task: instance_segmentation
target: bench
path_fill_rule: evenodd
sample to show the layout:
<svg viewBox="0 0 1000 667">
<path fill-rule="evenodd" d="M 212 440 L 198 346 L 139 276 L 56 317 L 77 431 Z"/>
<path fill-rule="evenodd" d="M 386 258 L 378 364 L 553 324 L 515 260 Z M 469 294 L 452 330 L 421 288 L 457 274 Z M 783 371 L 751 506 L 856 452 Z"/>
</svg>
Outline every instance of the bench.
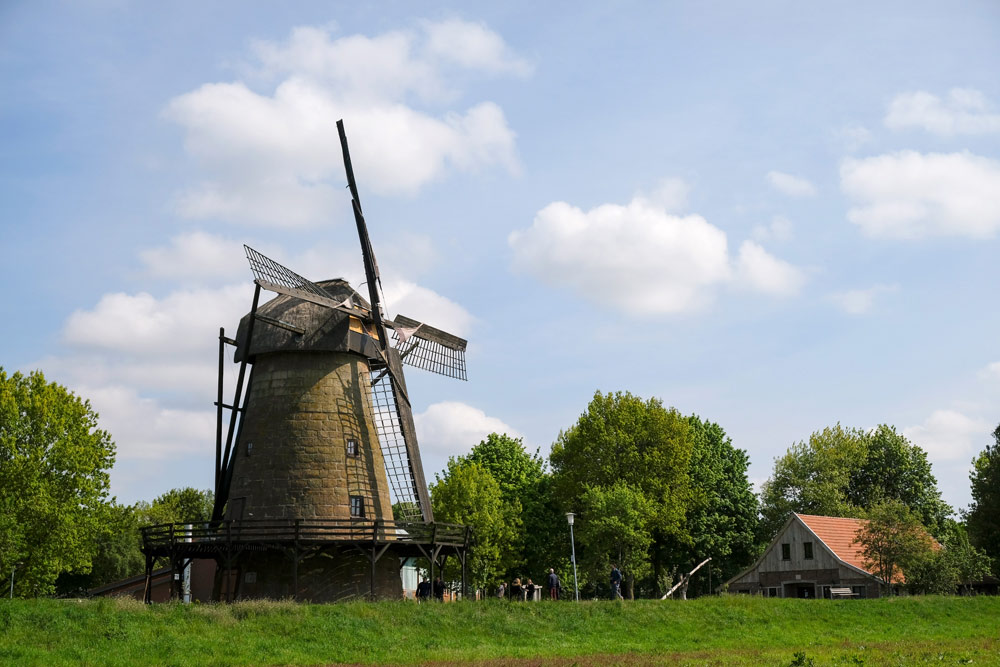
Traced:
<svg viewBox="0 0 1000 667">
<path fill-rule="evenodd" d="M 851 588 L 847 587 L 831 587 L 830 590 L 831 597 L 832 599 L 856 597 L 858 595 L 853 592 Z"/>
</svg>

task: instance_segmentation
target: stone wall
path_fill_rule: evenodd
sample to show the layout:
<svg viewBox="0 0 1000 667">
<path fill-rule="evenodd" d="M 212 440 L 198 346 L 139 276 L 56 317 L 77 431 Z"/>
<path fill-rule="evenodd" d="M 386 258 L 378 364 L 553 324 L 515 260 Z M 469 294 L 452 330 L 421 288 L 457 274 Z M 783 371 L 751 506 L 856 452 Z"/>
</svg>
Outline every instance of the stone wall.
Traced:
<svg viewBox="0 0 1000 667">
<path fill-rule="evenodd" d="M 240 445 L 236 455 L 227 518 L 239 519 L 350 518 L 350 495 L 363 497 L 365 518 L 393 519 L 384 463 L 372 415 L 368 364 L 363 357 L 350 353 L 328 352 L 284 352 L 259 356 L 252 368 L 252 380 Z M 348 455 L 348 440 L 357 442 L 357 456 Z"/>
</svg>

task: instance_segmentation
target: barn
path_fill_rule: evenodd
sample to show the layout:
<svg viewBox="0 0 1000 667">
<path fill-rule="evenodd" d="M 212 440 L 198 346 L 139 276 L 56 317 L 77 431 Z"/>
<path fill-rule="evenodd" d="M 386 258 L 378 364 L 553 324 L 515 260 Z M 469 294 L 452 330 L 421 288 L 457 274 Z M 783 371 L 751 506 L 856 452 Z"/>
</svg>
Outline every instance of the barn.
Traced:
<svg viewBox="0 0 1000 667">
<path fill-rule="evenodd" d="M 799 598 L 820 598 L 843 597 L 870 598 L 879 597 L 881 579 L 866 568 L 859 544 L 855 541 L 858 530 L 866 523 L 860 519 L 798 514 L 791 516 L 769 545 L 761 557 L 751 566 L 725 583 L 721 588 L 731 593 L 754 594 L 772 597 Z"/>
</svg>

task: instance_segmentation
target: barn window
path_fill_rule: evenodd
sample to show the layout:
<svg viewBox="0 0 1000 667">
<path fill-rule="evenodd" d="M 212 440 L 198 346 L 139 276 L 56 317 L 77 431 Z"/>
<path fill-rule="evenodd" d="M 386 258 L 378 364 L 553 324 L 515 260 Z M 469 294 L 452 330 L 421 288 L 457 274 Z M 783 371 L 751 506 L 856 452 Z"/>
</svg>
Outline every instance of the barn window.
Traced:
<svg viewBox="0 0 1000 667">
<path fill-rule="evenodd" d="M 355 457 L 359 456 L 359 449 L 358 444 L 356 440 L 351 439 L 347 441 L 347 455 L 351 457 Z"/>
<path fill-rule="evenodd" d="M 813 542 L 803 542 L 803 548 L 804 554 L 803 552 L 804 559 L 809 560 L 813 559 Z"/>
<path fill-rule="evenodd" d="M 781 546 L 781 550 L 782 560 L 785 561 L 791 560 L 791 552 L 789 543 L 783 543 Z"/>
<path fill-rule="evenodd" d="M 866 585 L 856 585 L 851 587 L 852 593 L 855 597 L 860 598 L 866 598 Z"/>
<path fill-rule="evenodd" d="M 767 590 L 767 596 L 770 597 L 778 597 L 778 588 L 776 587 L 768 587 Z"/>
<path fill-rule="evenodd" d="M 350 496 L 350 514 L 352 518 L 364 518 L 364 498 L 361 496 Z"/>
</svg>

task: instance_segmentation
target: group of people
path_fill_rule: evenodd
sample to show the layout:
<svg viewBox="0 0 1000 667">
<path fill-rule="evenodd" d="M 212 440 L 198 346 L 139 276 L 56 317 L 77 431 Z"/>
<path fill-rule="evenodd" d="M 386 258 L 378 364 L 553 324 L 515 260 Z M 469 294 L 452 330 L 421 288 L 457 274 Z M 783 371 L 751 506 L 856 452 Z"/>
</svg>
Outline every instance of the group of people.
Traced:
<svg viewBox="0 0 1000 667">
<path fill-rule="evenodd" d="M 445 589 L 445 586 L 440 575 L 432 583 L 428 577 L 422 577 L 416 588 L 416 596 L 418 602 L 426 602 L 431 600 L 431 596 L 439 602 L 443 602 Z"/>
<path fill-rule="evenodd" d="M 516 601 L 535 600 L 535 591 L 541 587 L 535 585 L 531 579 L 527 579 L 527 583 L 523 585 L 518 577 L 511 584 L 509 588 L 509 596 L 511 600 Z M 623 576 L 616 564 L 612 563 L 610 575 L 611 596 L 612 600 L 624 600 L 621 590 Z M 561 584 L 558 575 L 550 568 L 546 584 L 550 600 L 559 600 L 561 592 Z M 502 581 L 498 588 L 497 597 L 504 600 L 508 595 L 507 584 Z"/>
<path fill-rule="evenodd" d="M 500 600 L 508 597 L 513 601 L 535 600 L 536 590 L 543 590 L 542 586 L 535 584 L 529 577 L 523 585 L 520 578 L 515 578 L 508 588 L 506 582 L 501 582 L 497 591 L 497 596 Z M 561 592 L 561 584 L 558 575 L 554 572 L 554 568 L 550 568 L 545 587 L 548 591 L 550 600 L 558 600 Z"/>
</svg>

